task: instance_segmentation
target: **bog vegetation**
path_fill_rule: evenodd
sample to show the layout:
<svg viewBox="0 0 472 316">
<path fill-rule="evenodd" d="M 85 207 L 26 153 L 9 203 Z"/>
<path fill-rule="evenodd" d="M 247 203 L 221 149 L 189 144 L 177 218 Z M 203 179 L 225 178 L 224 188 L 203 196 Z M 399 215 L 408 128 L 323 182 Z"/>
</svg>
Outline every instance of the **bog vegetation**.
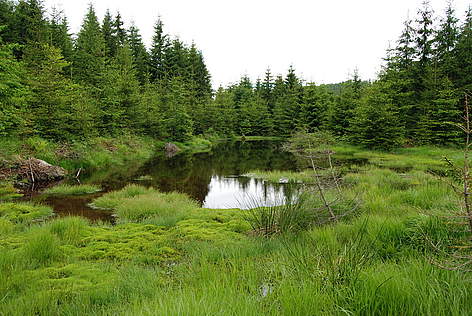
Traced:
<svg viewBox="0 0 472 316">
<path fill-rule="evenodd" d="M 450 217 L 461 211 L 461 198 L 445 180 L 433 173 L 446 169 L 436 148 L 428 147 L 405 149 L 387 154 L 338 145 L 335 159 L 345 156 L 365 158 L 370 162 L 351 170 L 340 170 L 339 189 L 322 181 L 326 197 L 346 196 L 356 198 L 359 202 L 353 213 L 351 203 L 332 204 L 336 214 L 347 214 L 332 221 L 318 195 L 310 193 L 281 207 L 256 208 L 249 210 L 217 210 L 203 209 L 189 197 L 180 193 L 164 193 L 137 185 L 130 185 L 119 191 L 109 192 L 93 201 L 94 207 L 112 209 L 117 217 L 116 224 L 92 223 L 83 218 L 73 217 L 50 219 L 52 211 L 49 207 L 15 201 L 8 188 L 3 189 L 0 205 L 0 315 L 122 314 L 127 315 L 255 315 L 360 314 L 364 315 L 397 314 L 400 309 L 404 315 L 467 315 L 471 313 L 472 289 L 468 265 L 450 265 L 451 259 L 461 256 L 467 258 L 471 235 L 460 217 Z M 462 155 L 460 151 L 451 149 L 442 151 L 460 164 Z M 292 172 L 278 174 L 286 178 L 313 182 L 313 176 L 300 178 Z M 279 181 L 273 173 L 253 172 L 272 181 Z"/>
<path fill-rule="evenodd" d="M 460 20 L 450 3 L 438 20 L 425 0 L 414 20 L 407 20 L 396 44 L 387 51 L 383 67 L 376 81 L 363 81 L 356 72 L 346 82 L 324 86 L 302 80 L 291 65 L 286 75 L 275 75 L 269 70 L 256 83 L 244 76 L 239 82 L 213 91 L 205 60 L 195 43 L 189 45 L 166 33 L 162 19 L 156 19 L 151 47 L 146 48 L 136 25 L 125 30 L 121 15 L 107 12 L 101 22 L 90 4 L 78 34 L 71 37 L 66 16 L 54 9 L 47 14 L 41 0 L 0 0 L 0 180 L 9 180 L 10 165 L 16 155 L 34 156 L 70 170 L 101 169 L 114 173 L 135 161 L 146 161 L 164 141 L 173 141 L 183 150 L 210 150 L 211 140 L 239 136 L 242 140 L 292 136 L 286 148 L 305 162 L 300 171 L 253 170 L 246 175 L 268 181 L 298 185 L 305 191 L 279 206 L 262 207 L 255 196 L 250 210 L 205 209 L 188 195 L 134 184 L 100 195 L 91 202 L 93 209 L 114 212 L 115 223 L 92 222 L 80 217 L 56 217 L 50 206 L 17 200 L 21 196 L 10 182 L 0 182 L 0 315 L 396 315 L 472 315 L 471 234 L 464 209 L 469 184 L 468 159 L 458 147 L 465 140 L 458 126 L 472 86 L 472 9 Z M 47 196 L 95 195 L 100 185 L 61 185 L 45 190 Z M 364 163 L 347 167 L 341 161 L 358 160 Z M 465 195 L 454 189 L 465 187 Z M 135 179 L 142 184 L 146 177 Z"/>
</svg>

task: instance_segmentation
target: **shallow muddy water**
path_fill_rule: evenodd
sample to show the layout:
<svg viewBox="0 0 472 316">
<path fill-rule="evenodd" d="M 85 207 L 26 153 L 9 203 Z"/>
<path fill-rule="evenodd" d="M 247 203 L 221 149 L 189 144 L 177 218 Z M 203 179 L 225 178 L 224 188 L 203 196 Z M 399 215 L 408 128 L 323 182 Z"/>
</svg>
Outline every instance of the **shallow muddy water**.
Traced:
<svg viewBox="0 0 472 316">
<path fill-rule="evenodd" d="M 241 176 L 252 170 L 297 170 L 297 161 L 291 154 L 281 150 L 281 142 L 267 141 L 251 141 L 249 142 L 233 142 L 217 144 L 209 153 L 188 154 L 182 153 L 170 158 L 163 155 L 158 155 L 143 165 L 139 166 L 131 165 L 127 167 L 107 172 L 102 171 L 90 174 L 84 173 L 80 180 L 81 183 L 92 183 L 101 185 L 103 189 L 102 193 L 79 196 L 47 196 L 33 191 L 29 198 L 52 206 L 58 216 L 76 215 L 86 217 L 93 220 L 113 221 L 113 216 L 111 212 L 92 209 L 88 205 L 93 199 L 108 191 L 120 189 L 128 184 L 133 183 L 156 188 L 163 192 L 176 191 L 185 193 L 201 203 L 202 207 L 223 209 L 232 208 L 247 208 L 253 205 L 256 199 L 258 205 L 275 205 L 283 203 L 285 199 L 293 194 L 293 185 L 285 184 L 271 184 L 259 179 Z"/>
</svg>

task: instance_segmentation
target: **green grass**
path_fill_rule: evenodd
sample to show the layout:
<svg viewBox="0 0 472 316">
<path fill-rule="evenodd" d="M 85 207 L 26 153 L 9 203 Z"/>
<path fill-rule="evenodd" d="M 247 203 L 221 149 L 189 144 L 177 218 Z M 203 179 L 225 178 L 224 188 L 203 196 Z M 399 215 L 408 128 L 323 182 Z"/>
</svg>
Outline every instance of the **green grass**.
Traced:
<svg viewBox="0 0 472 316">
<path fill-rule="evenodd" d="M 286 137 L 272 136 L 234 136 L 230 138 L 231 140 L 246 141 L 261 141 L 259 140 L 266 141 L 279 141 L 286 140 Z"/>
<path fill-rule="evenodd" d="M 196 153 L 207 152 L 211 151 L 211 149 L 213 145 L 212 141 L 206 139 L 201 137 L 197 137 L 195 135 L 192 139 L 186 142 L 182 143 L 176 142 L 175 144 L 183 151 L 189 153 Z"/>
<path fill-rule="evenodd" d="M 254 170 L 241 176 L 244 176 L 256 178 L 260 178 L 273 183 L 301 182 L 306 183 L 314 183 L 314 173 L 310 170 L 306 170 L 301 172 L 287 171 L 282 171 L 278 170 L 270 171 Z"/>
<path fill-rule="evenodd" d="M 91 184 L 71 185 L 65 184 L 62 184 L 49 188 L 44 191 L 45 194 L 56 195 L 79 195 L 90 194 L 95 193 L 101 191 L 101 187 L 96 185 Z"/>
<path fill-rule="evenodd" d="M 128 135 L 122 135 L 121 137 L 113 138 L 98 137 L 85 140 L 81 142 L 73 142 L 64 144 L 60 144 L 37 137 L 32 137 L 23 139 L 15 138 L 0 138 L 0 145 L 1 150 L 0 155 L 0 163 L 3 159 L 8 162 L 13 162 L 19 157 L 25 158 L 29 157 L 33 157 L 44 160 L 51 164 L 60 166 L 70 171 L 75 171 L 81 168 L 85 172 L 107 169 L 107 173 L 102 175 L 103 178 L 112 173 L 118 173 L 129 172 L 135 165 L 139 166 L 154 155 L 156 148 L 156 141 L 151 138 Z M 125 164 L 128 168 L 122 168 Z"/>
<path fill-rule="evenodd" d="M 104 209 L 114 209 L 120 204 L 122 200 L 146 194 L 152 193 L 155 190 L 132 184 L 122 189 L 122 190 L 110 192 L 94 200 L 91 205 L 94 207 Z"/>
<path fill-rule="evenodd" d="M 179 221 L 189 216 L 191 212 L 199 208 L 198 203 L 184 194 L 175 192 L 163 193 L 155 189 L 142 187 L 135 185 L 129 185 L 119 191 L 108 193 L 100 197 L 93 201 L 92 206 L 97 208 L 108 209 L 113 209 L 118 218 L 122 222 L 138 222 L 149 223 L 168 226 L 172 226 Z"/>
<path fill-rule="evenodd" d="M 426 172 L 431 168 L 444 168 L 434 160 L 443 153 L 460 160 L 460 155 L 454 151 L 430 148 L 404 149 L 391 153 L 361 151 L 353 147 L 344 147 L 336 152 L 347 157 L 365 157 L 375 163 L 357 167 L 354 172 L 343 175 L 342 190 L 350 197 L 356 197 L 361 204 L 356 213 L 334 224 L 313 226 L 266 238 L 259 237 L 245 218 L 246 211 L 202 209 L 184 194 L 163 192 L 131 184 L 119 191 L 107 193 L 93 201 L 96 207 L 112 209 L 118 216 L 117 225 L 93 224 L 82 218 L 70 217 L 35 223 L 52 213 L 47 207 L 24 203 L 4 202 L 0 204 L 0 315 L 346 315 L 472 315 L 472 284 L 470 274 L 442 269 L 431 262 L 445 262 L 451 259 L 452 246 L 463 242 L 469 236 L 451 218 L 443 217 L 460 208 L 460 199 L 445 182 Z M 306 211 L 318 209 L 315 201 L 308 201 Z M 400 170 L 392 167 L 410 164 L 413 168 Z M 328 188 L 327 197 L 334 198 L 335 194 Z M 273 173 L 274 180 L 283 175 Z M 415 165 L 416 160 L 427 165 Z"/>
<path fill-rule="evenodd" d="M 14 188 L 14 187 L 11 183 L 7 182 L 0 182 L 0 201 L 12 200 L 16 198 L 22 197 L 22 194 L 18 193 L 18 190 Z"/>
<path fill-rule="evenodd" d="M 24 224 L 31 223 L 34 221 L 39 221 L 45 219 L 53 214 L 51 207 L 24 202 L 0 202 L 0 218 L 7 221 L 17 224 Z"/>
</svg>

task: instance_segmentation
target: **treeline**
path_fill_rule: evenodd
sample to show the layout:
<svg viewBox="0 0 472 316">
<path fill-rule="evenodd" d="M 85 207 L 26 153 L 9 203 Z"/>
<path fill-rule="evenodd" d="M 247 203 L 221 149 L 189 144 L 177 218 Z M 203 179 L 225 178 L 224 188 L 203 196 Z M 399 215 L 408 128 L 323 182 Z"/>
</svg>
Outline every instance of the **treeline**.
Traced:
<svg viewBox="0 0 472 316">
<path fill-rule="evenodd" d="M 151 48 L 147 51 L 137 27 L 133 25 L 127 30 L 119 13 L 113 16 L 107 11 L 102 22 L 99 21 L 93 7 L 89 7 L 77 36 L 73 38 L 69 32 L 67 18 L 60 12 L 53 9 L 51 15 L 47 17 L 41 0 L 23 0 L 16 2 L 9 0 L 0 0 L 0 36 L 2 40 L 0 51 L 0 135 L 36 135 L 57 140 L 73 140 L 99 135 L 116 135 L 126 132 L 143 134 L 180 141 L 188 138 L 194 133 L 203 133 L 207 107 L 212 97 L 210 77 L 201 52 L 194 43 L 188 45 L 164 32 L 162 20 L 158 19 L 154 27 L 154 34 Z"/>
<path fill-rule="evenodd" d="M 239 134 L 260 135 L 286 135 L 292 133 L 294 129 L 301 128 L 311 131 L 320 129 L 329 131 L 340 138 L 369 147 L 387 149 L 406 144 L 432 144 L 445 145 L 457 143 L 463 139 L 461 130 L 452 123 L 461 123 L 464 106 L 464 94 L 472 92 L 472 12 L 469 7 L 464 21 L 460 23 L 450 2 L 441 18 L 435 18 L 428 1 L 424 1 L 415 20 L 408 19 L 395 47 L 388 50 L 385 65 L 375 82 L 363 82 L 355 71 L 351 79 L 341 84 L 319 85 L 304 82 L 295 75 L 294 69 L 290 68 L 287 75 L 274 78 L 268 69 L 264 79 L 253 84 L 244 76 L 239 83 L 217 91 L 215 101 L 219 116 L 219 131 Z"/>
<path fill-rule="evenodd" d="M 136 25 L 124 30 L 122 16 L 106 13 L 103 20 L 99 21 L 92 6 L 88 9 L 78 36 L 70 36 L 66 17 L 55 9 L 47 18 L 40 0 L 0 0 L 0 36 L 3 40 L 0 50 L 0 135 L 37 135 L 58 140 L 71 140 L 99 135 L 114 135 L 126 132 L 182 141 L 199 134 L 232 135 L 288 135 L 298 128 L 310 131 L 327 130 L 340 138 L 373 148 L 390 148 L 404 144 L 452 144 L 461 141 L 461 131 L 451 123 L 460 122 L 464 103 L 464 92 L 472 90 L 472 12 L 469 8 L 463 21 L 459 21 L 450 2 L 440 18 L 435 17 L 428 2 L 424 2 L 415 19 L 405 21 L 405 27 L 395 46 L 388 50 L 384 66 L 375 82 L 362 81 L 356 71 L 347 82 L 331 85 L 320 85 L 304 82 L 291 66 L 285 76 L 272 74 L 270 69 L 255 83 L 245 76 L 237 83 L 213 92 L 209 73 L 202 54 L 194 43 L 188 45 L 166 33 L 161 18 L 156 21 L 151 47 L 146 49 Z"/>
</svg>

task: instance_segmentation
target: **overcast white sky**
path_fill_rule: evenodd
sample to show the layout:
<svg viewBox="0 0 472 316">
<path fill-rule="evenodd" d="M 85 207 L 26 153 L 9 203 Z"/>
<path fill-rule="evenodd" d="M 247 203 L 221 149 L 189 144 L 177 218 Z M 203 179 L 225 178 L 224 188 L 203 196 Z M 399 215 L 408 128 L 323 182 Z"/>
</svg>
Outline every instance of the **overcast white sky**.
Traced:
<svg viewBox="0 0 472 316">
<path fill-rule="evenodd" d="M 162 16 L 165 26 L 165 32 L 178 36 L 189 44 L 193 39 L 203 52 L 212 77 L 214 87 L 238 81 L 241 75 L 246 74 L 255 80 L 263 75 L 268 66 L 275 74 L 284 73 L 292 63 L 298 74 L 308 81 L 320 83 L 344 82 L 356 66 L 363 79 L 373 79 L 378 71 L 389 42 L 394 43 L 401 31 L 403 22 L 409 12 L 411 16 L 415 16 L 421 0 L 241 0 L 237 1 L 213 0 L 94 0 L 46 0 L 45 4 L 49 8 L 54 5 L 66 13 L 73 33 L 77 33 L 89 3 L 93 3 L 100 20 L 108 7 L 114 14 L 118 9 L 127 23 L 134 21 L 140 29 L 146 44 L 150 44 L 153 31 L 153 26 L 158 15 Z M 470 0 L 454 0 L 457 16 L 463 19 L 465 10 L 471 4 Z M 432 0 L 431 4 L 436 13 L 442 15 L 445 7 L 445 0 Z"/>
</svg>

